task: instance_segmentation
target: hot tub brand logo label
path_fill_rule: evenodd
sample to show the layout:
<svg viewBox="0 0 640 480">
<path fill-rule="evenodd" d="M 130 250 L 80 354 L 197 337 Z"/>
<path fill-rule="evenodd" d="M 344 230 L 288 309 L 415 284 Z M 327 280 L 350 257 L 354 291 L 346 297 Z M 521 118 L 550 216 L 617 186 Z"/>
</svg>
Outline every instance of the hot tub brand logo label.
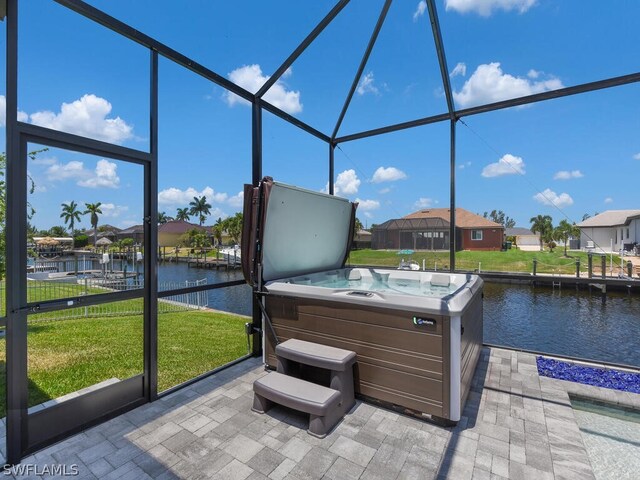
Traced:
<svg viewBox="0 0 640 480">
<path fill-rule="evenodd" d="M 436 324 L 436 320 L 431 318 L 430 318 L 413 317 L 413 321 L 414 325 L 423 326 L 421 325 L 431 326 L 435 326 Z"/>
</svg>

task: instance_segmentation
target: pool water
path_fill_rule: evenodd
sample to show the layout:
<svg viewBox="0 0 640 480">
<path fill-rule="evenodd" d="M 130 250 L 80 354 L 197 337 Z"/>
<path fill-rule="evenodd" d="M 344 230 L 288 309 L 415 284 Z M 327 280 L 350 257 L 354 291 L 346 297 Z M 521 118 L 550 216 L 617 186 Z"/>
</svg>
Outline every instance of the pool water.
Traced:
<svg viewBox="0 0 640 480">
<path fill-rule="evenodd" d="M 371 270 L 365 277 L 355 270 L 351 273 L 343 271 L 334 273 L 317 274 L 309 276 L 292 277 L 287 283 L 335 289 L 345 289 L 417 296 L 421 296 L 441 298 L 453 293 L 460 287 L 456 284 L 444 285 L 433 284 L 428 281 L 421 281 L 418 274 L 416 279 L 403 275 L 393 276 L 389 273 L 382 273 Z"/>
<path fill-rule="evenodd" d="M 408 280 L 401 280 L 384 282 L 367 279 L 353 280 L 340 279 L 336 280 L 328 280 L 315 282 L 295 281 L 291 282 L 321 287 L 336 289 L 350 289 L 362 291 L 372 291 L 384 293 L 389 293 L 420 296 L 441 297 L 451 294 L 453 289 L 447 287 L 422 284 L 418 281 Z"/>
<path fill-rule="evenodd" d="M 572 397 L 571 401 L 577 423 L 580 428 L 585 446 L 587 450 L 595 476 L 597 480 L 613 480 L 639 478 L 640 466 L 640 412 Z"/>
</svg>

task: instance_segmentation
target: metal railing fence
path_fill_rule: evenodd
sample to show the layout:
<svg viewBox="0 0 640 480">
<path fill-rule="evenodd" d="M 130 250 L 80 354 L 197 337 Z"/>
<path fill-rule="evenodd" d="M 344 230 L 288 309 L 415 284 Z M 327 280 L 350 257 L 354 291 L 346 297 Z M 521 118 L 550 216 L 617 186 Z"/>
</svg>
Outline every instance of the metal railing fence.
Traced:
<svg viewBox="0 0 640 480">
<path fill-rule="evenodd" d="M 28 302 L 33 303 L 64 298 L 84 296 L 112 291 L 126 291 L 144 288 L 144 280 L 129 279 L 85 278 L 75 282 L 63 281 L 27 281 L 27 296 Z M 110 317 L 138 315 L 143 315 L 143 299 L 135 299 L 103 304 L 78 307 L 29 315 L 28 322 L 32 322 L 81 318 Z M 208 295 L 206 291 L 193 292 L 174 295 L 158 300 L 158 313 L 161 314 L 204 309 L 208 307 Z M 207 278 L 195 281 L 169 282 L 163 282 L 158 285 L 159 291 L 163 291 L 207 285 Z M 5 281 L 0 281 L 0 316 L 4 316 Z"/>
</svg>

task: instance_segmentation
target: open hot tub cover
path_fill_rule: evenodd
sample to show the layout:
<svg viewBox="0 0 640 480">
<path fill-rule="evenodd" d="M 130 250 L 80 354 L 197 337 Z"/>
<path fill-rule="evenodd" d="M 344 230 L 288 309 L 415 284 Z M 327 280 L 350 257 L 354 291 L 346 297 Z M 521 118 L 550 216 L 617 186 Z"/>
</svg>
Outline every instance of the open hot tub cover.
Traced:
<svg viewBox="0 0 640 480">
<path fill-rule="evenodd" d="M 242 241 L 242 262 L 245 279 L 253 285 L 258 278 L 257 263 L 262 264 L 262 281 L 267 281 L 310 273 L 342 268 L 346 261 L 353 239 L 356 204 L 342 198 L 275 182 L 269 177 L 265 177 L 258 188 L 245 184 L 244 219 Z"/>
</svg>

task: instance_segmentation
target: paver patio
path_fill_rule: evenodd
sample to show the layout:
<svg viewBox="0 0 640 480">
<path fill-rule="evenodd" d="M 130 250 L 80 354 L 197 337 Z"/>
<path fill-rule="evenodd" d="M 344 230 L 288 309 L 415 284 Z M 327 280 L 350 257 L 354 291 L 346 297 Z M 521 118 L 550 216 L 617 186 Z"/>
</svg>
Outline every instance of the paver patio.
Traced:
<svg viewBox="0 0 640 480">
<path fill-rule="evenodd" d="M 253 381 L 266 373 L 259 358 L 245 361 L 156 402 L 144 406 L 75 436 L 24 459 L 23 464 L 77 464 L 81 478 L 120 479 L 158 478 L 163 479 L 189 478 L 300 480 L 307 479 L 428 479 L 433 478 L 472 479 L 586 479 L 595 478 L 569 401 L 568 390 L 590 388 L 538 376 L 533 354 L 485 347 L 474 380 L 474 385 L 460 423 L 454 428 L 445 428 L 358 401 L 351 413 L 323 440 L 306 434 L 306 418 L 295 412 L 277 407 L 262 416 L 251 411 Z M 639 395 L 623 394 L 619 397 L 637 403 Z"/>
</svg>

